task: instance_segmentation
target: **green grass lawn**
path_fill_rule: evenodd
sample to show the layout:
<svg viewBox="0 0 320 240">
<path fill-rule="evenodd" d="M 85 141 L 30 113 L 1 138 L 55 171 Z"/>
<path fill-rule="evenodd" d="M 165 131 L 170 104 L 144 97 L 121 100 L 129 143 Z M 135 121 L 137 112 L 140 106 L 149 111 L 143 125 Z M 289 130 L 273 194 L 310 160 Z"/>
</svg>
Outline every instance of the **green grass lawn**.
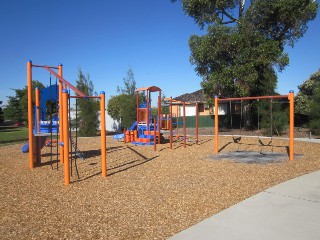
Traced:
<svg viewBox="0 0 320 240">
<path fill-rule="evenodd" d="M 0 145 L 22 141 L 27 141 L 28 139 L 28 128 L 26 127 L 5 126 L 0 126 Z"/>
</svg>

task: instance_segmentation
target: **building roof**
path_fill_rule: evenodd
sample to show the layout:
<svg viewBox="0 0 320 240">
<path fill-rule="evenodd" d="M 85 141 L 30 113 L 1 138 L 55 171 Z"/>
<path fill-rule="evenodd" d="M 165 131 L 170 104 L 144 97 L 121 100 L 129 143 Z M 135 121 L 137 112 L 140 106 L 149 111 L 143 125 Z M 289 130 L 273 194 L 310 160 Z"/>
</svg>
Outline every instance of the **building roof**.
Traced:
<svg viewBox="0 0 320 240">
<path fill-rule="evenodd" d="M 191 93 L 187 93 L 179 96 L 173 99 L 175 100 L 185 102 L 206 102 L 207 100 L 206 96 L 204 94 L 202 89 L 196 91 Z"/>
</svg>

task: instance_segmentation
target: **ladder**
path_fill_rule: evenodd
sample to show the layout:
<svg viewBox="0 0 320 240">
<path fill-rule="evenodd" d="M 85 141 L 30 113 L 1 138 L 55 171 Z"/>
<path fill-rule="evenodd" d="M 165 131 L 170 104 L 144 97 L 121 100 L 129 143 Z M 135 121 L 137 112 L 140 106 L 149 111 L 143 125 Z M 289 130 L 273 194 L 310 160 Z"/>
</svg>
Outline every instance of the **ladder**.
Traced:
<svg viewBox="0 0 320 240">
<path fill-rule="evenodd" d="M 74 138 L 70 135 L 70 141 L 75 150 L 76 157 L 77 156 L 79 157 L 83 160 L 85 160 L 84 154 L 82 153 L 75 142 Z"/>
</svg>

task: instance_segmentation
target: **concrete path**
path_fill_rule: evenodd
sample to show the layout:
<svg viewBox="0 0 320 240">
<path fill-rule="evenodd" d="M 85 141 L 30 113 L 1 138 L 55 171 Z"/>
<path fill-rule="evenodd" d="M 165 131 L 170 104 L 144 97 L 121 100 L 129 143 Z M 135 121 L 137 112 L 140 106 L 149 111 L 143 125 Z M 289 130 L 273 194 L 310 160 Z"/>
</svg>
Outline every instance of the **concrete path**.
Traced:
<svg viewBox="0 0 320 240">
<path fill-rule="evenodd" d="M 301 176 L 270 188 L 227 209 L 185 230 L 170 238 L 172 240 L 199 240 L 218 239 L 229 240 L 233 239 L 242 240 L 262 240 L 266 239 L 271 240 L 320 240 L 320 171 Z"/>
<path fill-rule="evenodd" d="M 307 138 L 296 138 L 293 140 L 298 141 L 311 142 L 316 143 L 320 143 L 320 139 L 318 138 L 309 138 L 311 139 Z"/>
</svg>

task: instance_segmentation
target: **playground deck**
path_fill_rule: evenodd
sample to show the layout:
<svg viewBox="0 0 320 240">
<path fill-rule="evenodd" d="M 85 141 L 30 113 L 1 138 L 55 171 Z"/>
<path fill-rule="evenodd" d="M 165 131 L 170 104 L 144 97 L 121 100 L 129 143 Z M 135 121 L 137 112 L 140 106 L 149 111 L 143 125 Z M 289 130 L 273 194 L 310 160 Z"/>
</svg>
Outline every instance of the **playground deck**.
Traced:
<svg viewBox="0 0 320 240">
<path fill-rule="evenodd" d="M 152 147 L 135 146 L 107 138 L 107 179 L 101 178 L 100 137 L 93 138 L 79 138 L 79 146 L 86 157 L 85 161 L 79 159 L 72 169 L 71 186 L 63 186 L 63 165 L 56 169 L 56 163 L 50 164 L 50 148 L 44 148 L 42 158 L 43 165 L 31 171 L 27 166 L 28 155 L 20 152 L 21 144 L 0 147 L 0 217 L 0 239 L 165 239 L 216 213 L 237 203 L 271 186 L 306 173 L 320 169 L 320 148 L 318 143 L 296 142 L 295 152 L 302 155 L 294 161 L 279 161 L 268 164 L 250 163 L 238 163 L 228 160 L 212 160 L 213 142 L 211 137 L 201 137 L 199 146 L 193 141 L 188 142 L 187 148 L 183 148 L 182 143 L 174 143 L 172 151 L 167 144 L 157 145 L 157 152 L 154 152 Z M 244 138 L 236 145 L 230 137 L 221 137 L 220 149 L 222 153 L 233 151 L 260 151 L 262 147 L 255 138 Z M 264 153 L 272 151 L 285 154 L 288 141 L 274 139 L 272 143 L 273 149 L 269 146 L 263 146 Z"/>
</svg>

